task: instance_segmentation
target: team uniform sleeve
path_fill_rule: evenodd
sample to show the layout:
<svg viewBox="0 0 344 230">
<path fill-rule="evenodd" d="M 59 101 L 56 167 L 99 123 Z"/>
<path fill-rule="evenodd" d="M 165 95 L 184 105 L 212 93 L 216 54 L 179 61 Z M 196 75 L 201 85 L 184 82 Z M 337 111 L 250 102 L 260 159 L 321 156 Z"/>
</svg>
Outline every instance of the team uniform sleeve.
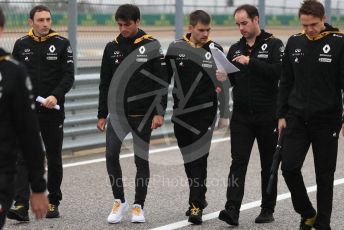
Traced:
<svg viewBox="0 0 344 230">
<path fill-rule="evenodd" d="M 30 80 L 23 68 L 21 68 L 17 75 L 16 82 L 16 86 L 13 92 L 11 106 L 13 117 L 13 121 L 15 128 L 15 132 L 17 136 L 29 173 L 29 181 L 33 192 L 44 192 L 46 189 L 46 183 L 44 177 L 44 155 L 41 140 L 39 134 L 38 122 L 35 115 L 33 97 L 26 85 L 30 86 Z"/>
<path fill-rule="evenodd" d="M 283 57 L 282 60 L 282 69 L 280 82 L 279 87 L 277 102 L 277 118 L 285 118 L 288 112 L 289 108 L 288 103 L 288 99 L 294 83 L 294 76 L 293 69 L 291 61 L 289 57 L 289 47 L 288 42 L 286 46 L 285 52 Z"/>
<path fill-rule="evenodd" d="M 102 118 L 106 118 L 108 115 L 108 106 L 107 104 L 108 92 L 112 77 L 115 71 L 112 70 L 113 64 L 111 61 L 110 57 L 111 43 L 108 43 L 104 50 L 102 59 L 100 75 L 99 93 L 98 112 L 98 116 L 97 114 L 98 119 Z"/>
<path fill-rule="evenodd" d="M 339 76 L 341 85 L 342 94 L 342 98 L 343 98 L 344 98 L 344 47 L 343 47 L 340 53 L 341 53 L 340 60 L 340 65 L 339 63 L 340 67 L 339 66 L 340 70 Z M 342 123 L 344 123 L 344 114 L 343 112 L 342 119 Z M 342 99 L 342 102 L 344 108 L 344 100 Z"/>
<path fill-rule="evenodd" d="M 68 91 L 72 88 L 74 81 L 74 66 L 73 53 L 72 49 L 68 40 L 67 41 L 65 46 L 60 58 L 62 59 L 61 69 L 62 79 L 55 89 L 53 90 L 51 94 L 57 98 L 58 103 L 64 98 Z"/>
<path fill-rule="evenodd" d="M 161 46 L 159 42 L 156 43 L 158 43 L 157 47 L 154 51 L 154 56 L 158 56 L 152 60 L 153 73 L 154 75 L 155 76 L 159 78 L 159 82 L 155 82 L 156 88 L 156 90 L 161 90 L 162 94 L 159 94 L 160 99 L 159 104 L 155 109 L 154 112 L 155 115 L 159 115 L 164 116 L 166 110 L 167 104 L 168 95 L 169 79 L 167 72 L 167 69 L 164 55 Z"/>
</svg>

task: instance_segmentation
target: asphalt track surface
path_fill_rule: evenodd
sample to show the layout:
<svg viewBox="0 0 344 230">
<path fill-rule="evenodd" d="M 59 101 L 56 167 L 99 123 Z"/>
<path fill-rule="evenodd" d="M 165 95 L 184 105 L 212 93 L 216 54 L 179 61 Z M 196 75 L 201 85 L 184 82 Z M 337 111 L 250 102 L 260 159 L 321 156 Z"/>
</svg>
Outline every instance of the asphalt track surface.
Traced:
<svg viewBox="0 0 344 230">
<path fill-rule="evenodd" d="M 223 209 L 225 203 L 227 180 L 231 160 L 229 137 L 221 133 L 215 136 L 208 161 L 208 187 L 207 198 L 209 205 L 204 211 L 204 223 L 200 226 L 193 226 L 188 223 L 184 213 L 188 206 L 188 187 L 180 152 L 174 142 L 156 145 L 152 145 L 150 158 L 151 178 L 145 206 L 146 224 L 134 224 L 130 223 L 131 212 L 127 212 L 121 223 L 114 225 L 107 224 L 106 219 L 112 207 L 113 198 L 106 171 L 104 153 L 64 159 L 63 199 L 60 206 L 61 218 L 53 219 L 34 220 L 32 213 L 30 223 L 19 223 L 8 219 L 4 229 L 157 229 L 231 229 L 227 224 L 217 219 L 218 211 Z M 253 148 L 246 178 L 246 188 L 240 218 L 239 229 L 298 229 L 299 217 L 294 211 L 292 206 L 289 192 L 281 175 L 279 177 L 278 192 L 279 196 L 275 212 L 275 222 L 268 224 L 255 224 L 254 220 L 260 210 L 260 165 L 256 143 Z M 335 177 L 334 197 L 332 219 L 332 230 L 344 229 L 344 221 L 342 211 L 344 207 L 344 156 L 344 138 L 340 137 L 338 153 L 337 169 Z M 134 197 L 134 180 L 136 171 L 131 147 L 128 143 L 121 156 L 121 163 L 124 179 L 126 199 L 132 205 Z M 96 31 L 87 35 L 87 39 L 80 39 L 79 45 L 82 49 L 80 56 L 101 55 L 105 43 L 111 40 L 111 33 L 103 34 Z M 312 154 L 310 149 L 303 168 L 304 179 L 312 201 L 316 207 L 316 187 Z M 235 29 L 214 31 L 211 37 L 223 45 L 226 52 L 230 44 L 236 41 L 240 37 Z M 165 32 L 151 33 L 159 39 L 165 49 L 173 39 L 173 30 Z M 295 28 L 291 30 L 272 30 L 276 36 L 281 38 L 285 42 L 290 35 L 299 31 Z M 14 41 L 17 35 L 11 34 L 4 41 Z M 84 62 L 85 66 L 94 63 L 91 59 L 90 63 Z"/>
<path fill-rule="evenodd" d="M 27 223 L 19 223 L 8 219 L 4 229 L 8 230 L 13 229 L 180 229 L 232 229 L 227 224 L 217 219 L 218 211 L 224 207 L 227 181 L 230 163 L 230 148 L 229 137 L 221 132 L 214 137 L 208 163 L 208 187 L 207 198 L 209 205 L 204 211 L 204 223 L 200 226 L 193 226 L 188 223 L 184 213 L 188 206 L 188 191 L 187 182 L 179 151 L 174 142 L 151 146 L 150 157 L 151 179 L 145 206 L 146 223 L 140 224 L 130 223 L 131 214 L 130 209 L 125 215 L 121 223 L 113 225 L 107 224 L 106 219 L 112 207 L 113 199 L 106 171 L 103 153 L 64 159 L 64 177 L 62 186 L 63 198 L 60 207 L 61 217 L 57 219 L 34 220 L 32 213 L 30 213 L 31 221 Z M 241 211 L 238 229 L 298 229 L 299 216 L 294 212 L 288 190 L 281 175 L 279 176 L 278 191 L 279 196 L 275 212 L 275 222 L 268 224 L 255 224 L 254 220 L 260 210 L 260 165 L 257 147 L 255 143 L 252 153 L 247 173 L 245 194 Z M 344 229 L 344 223 L 342 211 L 344 207 L 343 197 L 344 193 L 344 139 L 341 135 L 339 143 L 337 167 L 335 178 L 334 197 L 332 219 L 332 230 Z M 129 204 L 133 204 L 135 168 L 131 145 L 127 144 L 121 155 L 121 164 L 124 177 L 125 191 L 126 198 Z M 310 197 L 314 205 L 316 194 L 315 179 L 312 152 L 310 148 L 303 169 L 305 183 L 309 190 Z"/>
</svg>

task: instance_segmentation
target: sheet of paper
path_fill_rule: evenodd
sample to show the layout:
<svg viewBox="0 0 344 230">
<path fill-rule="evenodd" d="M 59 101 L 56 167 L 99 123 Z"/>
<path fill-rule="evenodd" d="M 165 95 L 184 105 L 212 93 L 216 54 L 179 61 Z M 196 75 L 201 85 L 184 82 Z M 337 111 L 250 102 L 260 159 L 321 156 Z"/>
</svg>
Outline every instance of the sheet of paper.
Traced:
<svg viewBox="0 0 344 230">
<path fill-rule="evenodd" d="M 40 96 L 39 95 L 36 99 L 36 101 L 42 104 L 42 102 L 43 104 L 46 99 Z M 55 105 L 54 108 L 54 109 L 59 110 L 60 110 L 60 106 L 59 105 Z"/>
<path fill-rule="evenodd" d="M 216 64 L 217 68 L 219 71 L 228 73 L 228 74 L 240 71 L 239 69 L 230 62 L 227 59 L 225 55 L 222 51 L 215 47 L 211 47 L 211 52 Z"/>
</svg>

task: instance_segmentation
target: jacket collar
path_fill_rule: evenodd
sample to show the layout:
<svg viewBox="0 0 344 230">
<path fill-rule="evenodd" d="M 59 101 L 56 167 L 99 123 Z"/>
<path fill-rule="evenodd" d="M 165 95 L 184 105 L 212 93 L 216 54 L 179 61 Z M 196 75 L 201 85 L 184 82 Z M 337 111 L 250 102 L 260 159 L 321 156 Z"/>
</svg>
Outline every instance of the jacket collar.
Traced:
<svg viewBox="0 0 344 230">
<path fill-rule="evenodd" d="M 31 28 L 28 33 L 29 38 L 30 37 L 37 42 L 43 42 L 50 38 L 58 35 L 58 33 L 52 30 L 50 30 L 48 35 L 41 37 L 36 36 L 34 33 L 32 28 Z"/>
<path fill-rule="evenodd" d="M 326 23 L 325 24 L 325 29 L 315 37 L 312 38 L 308 36 L 305 32 L 306 31 L 301 32 L 307 37 L 308 40 L 313 41 L 319 40 L 325 37 L 330 34 L 337 33 L 339 33 L 339 29 L 337 28 L 335 28 L 330 25 Z"/>
<path fill-rule="evenodd" d="M 251 48 L 253 48 L 263 42 L 273 37 L 274 36 L 270 33 L 269 33 L 262 29 L 260 34 L 257 36 L 254 44 Z M 246 44 L 246 39 L 247 38 L 243 37 L 240 39 L 240 43 L 246 46 L 247 42 Z"/>
<path fill-rule="evenodd" d="M 1 48 L 0 49 L 0 61 L 8 60 L 10 58 L 10 54 L 6 52 L 6 51 Z"/>
<path fill-rule="evenodd" d="M 209 38 L 206 43 L 201 47 L 197 47 L 195 43 L 194 43 L 190 40 L 191 34 L 192 33 L 188 33 L 183 36 L 183 40 L 188 43 L 191 47 L 196 48 L 202 48 L 209 44 L 211 41 Z"/>
<path fill-rule="evenodd" d="M 120 44 L 121 43 L 125 42 L 126 43 L 137 44 L 146 39 L 154 38 L 151 36 L 153 35 L 146 34 L 143 30 L 139 29 L 138 28 L 138 32 L 132 37 L 128 38 L 123 37 L 121 34 L 116 37 L 115 42 Z"/>
</svg>

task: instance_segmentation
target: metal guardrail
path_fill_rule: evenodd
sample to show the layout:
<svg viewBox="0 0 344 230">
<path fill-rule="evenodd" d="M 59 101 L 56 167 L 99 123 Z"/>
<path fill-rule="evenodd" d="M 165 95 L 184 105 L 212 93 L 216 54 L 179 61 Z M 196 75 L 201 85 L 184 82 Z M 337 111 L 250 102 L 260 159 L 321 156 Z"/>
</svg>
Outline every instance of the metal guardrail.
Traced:
<svg viewBox="0 0 344 230">
<path fill-rule="evenodd" d="M 99 94 L 99 74 L 83 74 L 75 76 L 75 83 L 71 91 L 66 96 L 66 101 L 65 105 L 66 117 L 64 125 L 64 136 L 63 151 L 74 151 L 105 146 L 105 134 L 98 131 L 96 127 L 97 121 L 98 96 Z M 158 138 L 164 136 L 169 136 L 173 135 L 173 126 L 171 121 L 172 113 L 172 103 L 171 88 L 169 93 L 168 102 L 165 118 L 165 124 L 160 128 L 152 132 L 152 138 Z M 131 139 L 131 135 L 129 134 L 126 139 Z M 233 102 L 230 99 L 230 109 Z"/>
<path fill-rule="evenodd" d="M 66 101 L 65 105 L 66 117 L 64 127 L 64 137 L 63 150 L 75 150 L 93 147 L 104 144 L 105 142 L 105 135 L 97 131 L 96 125 L 97 121 L 98 92 L 99 79 L 99 75 L 95 74 L 85 75 L 76 75 L 75 83 L 71 91 L 66 96 Z"/>
</svg>

